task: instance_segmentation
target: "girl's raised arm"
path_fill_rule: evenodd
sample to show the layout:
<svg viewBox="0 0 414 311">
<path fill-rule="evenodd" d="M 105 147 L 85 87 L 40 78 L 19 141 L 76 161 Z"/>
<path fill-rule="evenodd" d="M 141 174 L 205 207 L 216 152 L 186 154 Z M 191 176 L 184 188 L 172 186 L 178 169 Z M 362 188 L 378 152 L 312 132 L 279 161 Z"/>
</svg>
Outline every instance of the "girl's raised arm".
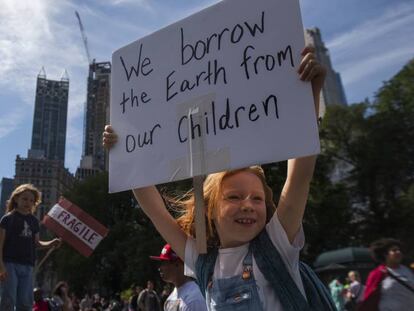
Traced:
<svg viewBox="0 0 414 311">
<path fill-rule="evenodd" d="M 280 222 L 284 228 L 290 242 L 292 243 L 297 233 L 301 226 L 307 200 L 315 164 L 316 160 L 316 155 L 302 158 L 288 160 L 288 167 L 287 178 L 281 193 L 277 209 L 278 217 Z"/>
<path fill-rule="evenodd" d="M 163 200 L 159 192 L 155 186 L 151 186 L 132 190 L 140 206 L 153 223 L 157 230 L 167 243 L 170 244 L 179 257 L 184 261 L 185 253 L 185 247 L 187 236 L 186 234 L 177 223 L 167 209 Z"/>
<path fill-rule="evenodd" d="M 162 198 L 155 186 L 146 187 L 132 190 L 140 206 L 153 223 L 157 230 L 167 243 L 170 244 L 179 257 L 184 260 L 185 252 L 185 245 L 187 237 L 184 231 L 183 232 L 176 221 L 168 211 Z M 117 141 L 117 136 L 110 125 L 106 125 L 103 135 L 103 144 L 105 148 L 111 148 Z"/>
<path fill-rule="evenodd" d="M 278 217 L 282 225 L 285 230 L 289 240 L 292 243 L 297 233 L 301 226 L 315 165 L 316 161 L 316 155 L 288 160 L 287 178 L 280 197 L 277 209 Z M 298 71 L 301 80 L 306 81 L 311 81 L 316 115 L 318 118 L 319 110 L 319 102 L 320 94 L 326 74 L 326 70 L 316 61 L 313 47 L 306 47 L 302 52 L 303 58 Z"/>
</svg>

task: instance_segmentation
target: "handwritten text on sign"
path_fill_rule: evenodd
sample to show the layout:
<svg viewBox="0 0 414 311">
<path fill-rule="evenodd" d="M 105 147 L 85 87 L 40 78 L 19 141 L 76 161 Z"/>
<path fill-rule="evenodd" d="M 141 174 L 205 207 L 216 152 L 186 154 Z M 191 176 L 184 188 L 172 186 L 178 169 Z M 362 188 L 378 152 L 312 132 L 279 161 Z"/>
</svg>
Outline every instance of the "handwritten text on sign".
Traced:
<svg viewBox="0 0 414 311">
<path fill-rule="evenodd" d="M 111 122 L 120 140 L 110 153 L 110 191 L 118 191 L 186 178 L 197 175 L 261 163 L 267 163 L 317 153 L 319 145 L 310 85 L 300 81 L 296 71 L 301 59 L 300 53 L 305 46 L 298 0 L 228 0 L 217 4 L 118 50 L 113 55 L 111 102 Z"/>
</svg>

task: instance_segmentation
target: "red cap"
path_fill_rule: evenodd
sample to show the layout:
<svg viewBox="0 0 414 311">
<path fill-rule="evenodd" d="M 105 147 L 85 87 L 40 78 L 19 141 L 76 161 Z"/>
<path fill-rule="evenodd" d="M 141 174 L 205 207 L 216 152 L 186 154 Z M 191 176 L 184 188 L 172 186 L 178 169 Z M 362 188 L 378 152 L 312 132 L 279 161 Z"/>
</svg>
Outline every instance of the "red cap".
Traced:
<svg viewBox="0 0 414 311">
<path fill-rule="evenodd" d="M 175 261 L 179 259 L 179 258 L 175 252 L 173 250 L 169 244 L 166 244 L 163 248 L 161 252 L 160 256 L 150 256 L 151 259 L 161 261 Z"/>
</svg>

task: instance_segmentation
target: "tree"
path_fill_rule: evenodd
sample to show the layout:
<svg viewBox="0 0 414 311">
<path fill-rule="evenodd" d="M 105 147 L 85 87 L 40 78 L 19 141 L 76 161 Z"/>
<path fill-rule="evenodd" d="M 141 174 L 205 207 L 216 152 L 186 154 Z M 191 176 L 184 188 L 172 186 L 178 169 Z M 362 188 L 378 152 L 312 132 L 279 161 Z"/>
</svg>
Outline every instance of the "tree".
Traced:
<svg viewBox="0 0 414 311">
<path fill-rule="evenodd" d="M 353 220 L 356 224 L 355 239 L 361 243 L 368 245 L 371 241 L 380 237 L 391 236 L 401 239 L 408 244 L 413 243 L 412 226 L 414 219 L 414 210 L 410 193 L 413 187 L 414 171 L 414 61 L 411 61 L 394 77 L 383 85 L 377 94 L 373 103 L 366 102 L 345 107 L 341 106 L 334 106 L 328 107 L 321 134 L 323 151 L 326 156 L 335 160 L 337 168 L 342 166 L 340 180 L 344 183 L 351 199 L 351 205 L 354 215 Z"/>
<path fill-rule="evenodd" d="M 330 177 L 335 165 L 334 159 L 320 153 L 317 161 L 316 168 L 304 217 L 304 229 L 306 237 L 306 244 L 302 253 L 302 259 L 311 263 L 321 252 L 343 246 L 344 247 L 348 246 L 353 235 L 352 213 L 347 190 L 344 184 L 332 181 Z M 262 166 L 266 174 L 267 183 L 270 185 L 274 192 L 274 200 L 277 204 L 285 180 L 287 167 L 285 162 L 281 162 Z"/>
</svg>

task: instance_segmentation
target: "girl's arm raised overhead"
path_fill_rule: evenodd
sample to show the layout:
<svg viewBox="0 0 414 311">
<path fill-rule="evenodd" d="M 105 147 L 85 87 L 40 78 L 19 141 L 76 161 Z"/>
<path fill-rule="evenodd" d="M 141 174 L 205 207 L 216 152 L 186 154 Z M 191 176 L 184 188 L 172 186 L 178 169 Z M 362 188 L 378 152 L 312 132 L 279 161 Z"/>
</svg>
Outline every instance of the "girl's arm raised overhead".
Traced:
<svg viewBox="0 0 414 311">
<path fill-rule="evenodd" d="M 285 230 L 289 240 L 292 243 L 297 233 L 301 226 L 307 200 L 316 160 L 316 155 L 300 158 L 288 160 L 287 178 L 282 191 L 277 208 L 278 218 Z M 319 98 L 326 74 L 325 68 L 320 65 L 315 58 L 313 47 L 306 47 L 302 52 L 303 58 L 298 71 L 301 81 L 311 81 L 316 115 L 318 118 L 319 108 Z"/>
<path fill-rule="evenodd" d="M 155 186 L 143 187 L 145 188 L 134 189 L 133 192 L 140 206 L 151 220 L 157 230 L 167 243 L 170 244 L 179 257 L 184 261 L 185 253 L 185 247 L 187 236 L 166 208 L 165 204 L 159 192 Z"/>
<path fill-rule="evenodd" d="M 140 206 L 153 223 L 157 230 L 165 240 L 174 250 L 180 258 L 184 260 L 185 250 L 185 245 L 187 237 L 170 213 L 169 213 L 159 192 L 155 186 L 146 187 L 132 190 Z M 106 125 L 103 135 L 103 144 L 105 148 L 111 148 L 117 141 L 117 136 L 110 125 Z"/>
</svg>

